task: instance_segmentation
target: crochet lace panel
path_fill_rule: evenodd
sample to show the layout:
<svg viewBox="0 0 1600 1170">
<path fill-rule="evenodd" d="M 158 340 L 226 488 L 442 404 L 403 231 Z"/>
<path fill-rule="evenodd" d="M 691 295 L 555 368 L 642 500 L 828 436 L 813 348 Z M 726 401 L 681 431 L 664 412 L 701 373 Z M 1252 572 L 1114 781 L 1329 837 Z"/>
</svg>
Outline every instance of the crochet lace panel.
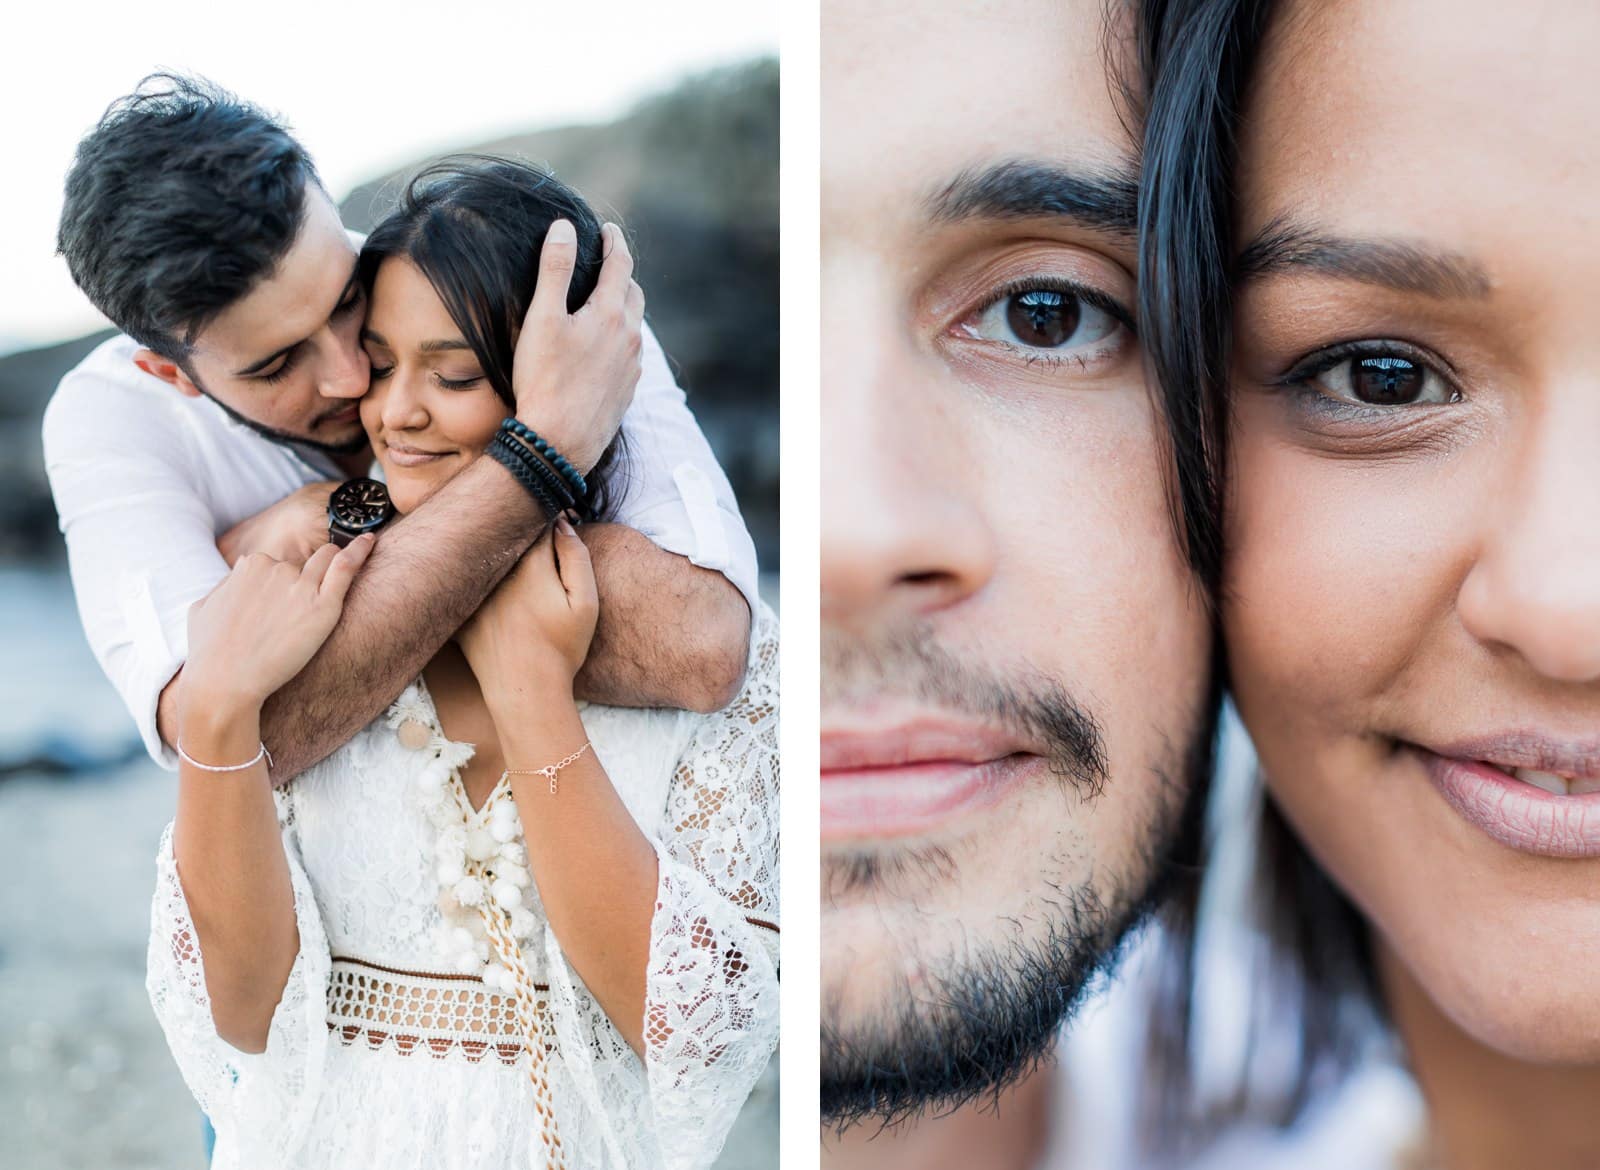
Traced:
<svg viewBox="0 0 1600 1170">
<path fill-rule="evenodd" d="M 549 1165 L 539 1142 L 526 1046 L 507 1032 L 502 997 L 445 980 L 385 974 L 439 971 L 430 933 L 440 920 L 430 850 L 434 831 L 410 794 L 422 754 L 400 746 L 394 728 L 404 718 L 434 716 L 424 691 L 413 686 L 384 718 L 279 794 L 280 818 L 294 892 L 300 947 L 261 1056 L 240 1053 L 215 1035 L 197 938 L 171 850 L 170 829 L 158 857 L 146 986 L 185 1081 L 219 1130 L 216 1169 L 363 1165 L 397 1168 Z M 547 996 L 539 1019 L 564 1165 L 571 1168 L 708 1167 L 776 1043 L 778 1024 L 778 648 L 776 619 L 764 608 L 755 621 L 747 680 L 732 706 L 709 717 L 591 707 L 583 715 L 614 785 L 658 849 L 659 875 L 648 968 L 644 1060 L 632 1051 L 569 965 L 535 898 L 541 929 L 523 951 L 528 973 Z"/>
</svg>

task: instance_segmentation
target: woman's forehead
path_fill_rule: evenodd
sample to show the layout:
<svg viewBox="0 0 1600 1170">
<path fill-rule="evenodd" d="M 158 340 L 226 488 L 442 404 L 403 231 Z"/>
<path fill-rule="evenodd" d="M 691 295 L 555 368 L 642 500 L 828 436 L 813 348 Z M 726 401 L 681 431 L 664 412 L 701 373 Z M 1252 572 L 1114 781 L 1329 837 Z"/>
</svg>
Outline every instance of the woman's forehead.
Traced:
<svg viewBox="0 0 1600 1170">
<path fill-rule="evenodd" d="M 1345 233 L 1454 238 L 1455 247 L 1491 248 L 1496 229 L 1536 208 L 1559 215 L 1562 201 L 1575 213 L 1591 199 L 1565 200 L 1600 183 L 1600 150 L 1591 129 L 1600 122 L 1600 88 L 1592 84 L 1594 54 L 1600 46 L 1600 6 L 1561 4 L 1507 5 L 1489 0 L 1339 0 L 1331 4 L 1288 3 L 1273 21 L 1254 72 L 1240 142 L 1241 227 L 1246 240 L 1270 220 L 1286 216 L 1333 225 Z"/>
</svg>

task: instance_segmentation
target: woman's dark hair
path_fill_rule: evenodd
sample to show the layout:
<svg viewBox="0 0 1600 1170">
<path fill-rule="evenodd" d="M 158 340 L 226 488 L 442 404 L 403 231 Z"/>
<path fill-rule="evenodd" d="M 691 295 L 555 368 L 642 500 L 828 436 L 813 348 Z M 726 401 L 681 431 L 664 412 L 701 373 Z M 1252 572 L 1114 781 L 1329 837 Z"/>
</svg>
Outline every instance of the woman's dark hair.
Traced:
<svg viewBox="0 0 1600 1170">
<path fill-rule="evenodd" d="M 200 78 L 159 72 L 143 79 L 134 93 L 116 100 L 79 144 L 66 183 L 56 242 L 73 278 L 94 305 L 122 331 L 168 359 L 185 364 L 198 331 L 269 275 L 292 246 L 304 218 L 307 189 L 321 186 L 309 155 L 282 125 L 259 108 Z"/>
<path fill-rule="evenodd" d="M 1219 499 L 1227 469 L 1226 429 L 1233 302 L 1236 143 L 1247 92 L 1272 12 L 1271 0 L 1140 0 L 1138 19 L 1139 56 L 1147 87 L 1139 225 L 1140 323 L 1152 370 L 1168 401 L 1188 397 L 1191 422 L 1185 429 L 1207 444 L 1177 453 L 1181 465 Z M 1198 910 L 1193 904 L 1170 916 L 1172 962 L 1163 979 L 1164 1010 L 1156 1012 L 1149 1051 L 1148 1133 L 1165 1148 L 1197 1147 L 1233 1123 L 1246 1120 L 1288 1126 L 1311 1101 L 1349 1073 L 1381 1016 L 1367 922 L 1309 854 L 1270 799 L 1261 800 L 1256 887 L 1266 902 L 1258 908 L 1269 942 L 1253 1010 L 1255 1020 L 1272 1022 L 1261 1032 L 1252 1025 L 1247 1063 L 1231 1094 L 1209 1109 L 1200 1107 L 1192 1080 L 1191 1054 Z M 1283 1037 L 1273 1024 L 1299 1028 L 1299 1065 L 1277 1093 L 1263 1097 L 1257 1090 L 1267 1045 Z M 1202 551 L 1220 567 L 1220 540 Z"/>
<path fill-rule="evenodd" d="M 486 156 L 460 155 L 442 160 L 421 171 L 407 184 L 396 208 L 368 235 L 359 257 L 359 275 L 369 294 L 383 261 L 397 256 L 411 262 L 427 278 L 479 362 L 490 385 L 508 407 L 515 408 L 512 376 L 515 341 L 535 294 L 542 244 L 552 223 L 563 218 L 574 224 L 577 236 L 577 255 L 567 299 L 568 311 L 578 310 L 595 289 L 603 259 L 600 220 L 582 197 L 548 173 L 522 161 Z M 588 475 L 591 506 L 599 519 L 615 509 L 622 485 L 615 481 L 624 441 L 620 432 Z"/>
</svg>

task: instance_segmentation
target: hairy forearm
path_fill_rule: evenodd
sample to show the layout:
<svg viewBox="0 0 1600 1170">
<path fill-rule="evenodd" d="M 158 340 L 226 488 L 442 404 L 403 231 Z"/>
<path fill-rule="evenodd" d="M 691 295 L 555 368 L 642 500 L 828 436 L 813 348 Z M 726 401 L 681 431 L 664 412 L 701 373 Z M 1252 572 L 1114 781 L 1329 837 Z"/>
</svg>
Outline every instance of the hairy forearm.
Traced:
<svg viewBox="0 0 1600 1170">
<path fill-rule="evenodd" d="M 242 1051 L 263 1051 L 270 1024 L 299 947 L 291 880 L 264 762 L 244 772 L 208 773 L 185 762 L 180 769 L 178 806 L 173 829 L 172 850 L 202 957 L 207 990 L 218 1035 Z M 258 710 L 237 711 L 204 704 L 205 696 L 192 696 L 182 727 L 185 749 L 194 759 L 218 765 L 242 763 L 256 754 L 261 737 Z"/>
<path fill-rule="evenodd" d="M 491 459 L 479 459 L 385 532 L 351 588 L 338 627 L 304 669 L 268 700 L 262 712 L 263 736 L 275 755 L 274 781 L 281 783 L 331 754 L 389 706 L 479 605 L 546 525 L 542 513 L 506 471 Z"/>
<path fill-rule="evenodd" d="M 587 700 L 631 707 L 673 707 L 705 712 L 721 709 L 738 693 L 746 664 L 751 617 L 749 605 L 739 591 L 723 574 L 696 566 L 686 558 L 661 549 L 641 533 L 621 525 L 593 524 L 579 530 L 591 553 L 599 602 L 599 619 L 588 659 L 575 680 L 576 693 Z"/>
<path fill-rule="evenodd" d="M 546 915 L 566 957 L 627 1043 L 642 1055 L 647 972 L 658 875 L 656 853 L 615 790 L 592 749 L 559 772 L 555 795 L 543 776 L 513 776 L 512 789 L 523 827 L 531 871 Z M 568 698 L 553 698 L 554 687 L 535 687 L 514 697 L 502 693 L 490 706 L 503 753 L 510 769 L 529 769 L 553 764 L 581 746 L 588 737 L 575 708 Z"/>
</svg>

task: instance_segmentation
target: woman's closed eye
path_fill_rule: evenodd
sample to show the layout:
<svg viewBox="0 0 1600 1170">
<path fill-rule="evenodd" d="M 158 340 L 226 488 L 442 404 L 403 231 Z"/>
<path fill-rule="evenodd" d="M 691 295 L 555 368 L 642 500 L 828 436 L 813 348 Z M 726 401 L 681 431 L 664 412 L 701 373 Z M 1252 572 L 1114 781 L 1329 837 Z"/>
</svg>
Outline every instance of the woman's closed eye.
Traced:
<svg viewBox="0 0 1600 1170">
<path fill-rule="evenodd" d="M 483 382 L 484 376 L 481 372 L 465 373 L 460 378 L 451 378 L 438 371 L 432 371 L 432 377 L 441 388 L 448 390 L 466 390 L 477 386 Z M 381 365 L 376 358 L 370 358 L 370 380 L 377 381 L 384 379 L 393 374 L 395 368 L 393 364 Z"/>
<path fill-rule="evenodd" d="M 1049 280 L 1030 280 L 1003 288 L 960 322 L 956 330 L 966 338 L 1003 345 L 1020 352 L 1028 360 L 1055 363 L 1073 359 L 1087 365 L 1092 359 L 1118 348 L 1133 334 L 1132 315 L 1112 298 L 1094 289 L 1068 282 Z"/>
</svg>

